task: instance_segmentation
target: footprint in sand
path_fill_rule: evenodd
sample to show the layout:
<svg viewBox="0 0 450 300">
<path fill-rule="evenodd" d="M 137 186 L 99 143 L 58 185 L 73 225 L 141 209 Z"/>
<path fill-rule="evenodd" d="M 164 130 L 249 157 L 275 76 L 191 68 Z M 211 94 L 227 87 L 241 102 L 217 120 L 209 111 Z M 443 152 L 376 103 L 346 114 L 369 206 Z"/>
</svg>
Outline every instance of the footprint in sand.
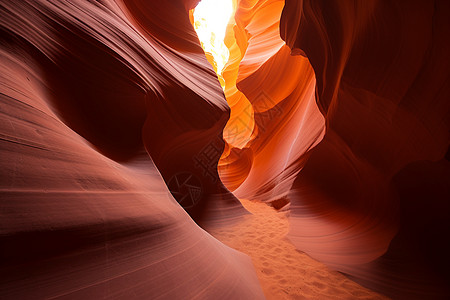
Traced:
<svg viewBox="0 0 450 300">
<path fill-rule="evenodd" d="M 273 275 L 275 273 L 272 269 L 264 268 L 262 270 L 263 273 L 269 275 Z"/>
</svg>

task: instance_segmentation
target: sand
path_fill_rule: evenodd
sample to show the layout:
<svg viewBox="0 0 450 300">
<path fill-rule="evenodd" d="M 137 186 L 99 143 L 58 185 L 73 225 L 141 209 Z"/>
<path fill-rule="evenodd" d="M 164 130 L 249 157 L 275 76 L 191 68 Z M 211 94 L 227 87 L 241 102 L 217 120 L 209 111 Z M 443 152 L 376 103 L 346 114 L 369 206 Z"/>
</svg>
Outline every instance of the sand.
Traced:
<svg viewBox="0 0 450 300">
<path fill-rule="evenodd" d="M 263 203 L 241 200 L 244 207 L 253 214 L 247 216 L 245 221 L 231 227 L 211 230 L 211 234 L 227 245 L 250 256 L 252 260 L 264 293 L 267 299 L 390 299 L 363 287 L 349 279 L 341 273 L 331 270 L 323 264 L 313 259 L 306 254 L 297 250 L 285 237 L 289 230 L 288 212 L 279 212 Z"/>
</svg>

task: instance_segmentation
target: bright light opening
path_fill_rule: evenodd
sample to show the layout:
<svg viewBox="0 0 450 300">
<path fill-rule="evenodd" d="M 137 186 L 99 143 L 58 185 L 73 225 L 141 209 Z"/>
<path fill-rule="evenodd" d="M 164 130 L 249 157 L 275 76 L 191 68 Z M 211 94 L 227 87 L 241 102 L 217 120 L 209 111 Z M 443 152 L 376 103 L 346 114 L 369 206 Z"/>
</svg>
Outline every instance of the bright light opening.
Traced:
<svg viewBox="0 0 450 300">
<path fill-rule="evenodd" d="M 216 73 L 221 77 L 223 69 L 229 58 L 229 53 L 228 49 L 224 43 L 226 28 L 230 18 L 233 13 L 233 7 L 232 0 L 202 0 L 196 7 L 193 14 L 194 20 L 194 26 L 204 51 L 210 53 L 214 60 Z"/>
</svg>

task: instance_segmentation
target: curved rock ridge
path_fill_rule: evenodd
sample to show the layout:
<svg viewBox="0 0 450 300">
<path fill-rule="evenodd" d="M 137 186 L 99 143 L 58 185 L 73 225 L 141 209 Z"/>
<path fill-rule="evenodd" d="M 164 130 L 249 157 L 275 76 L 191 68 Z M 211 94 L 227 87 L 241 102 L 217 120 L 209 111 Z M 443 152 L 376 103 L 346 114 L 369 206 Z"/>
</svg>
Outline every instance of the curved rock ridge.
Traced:
<svg viewBox="0 0 450 300">
<path fill-rule="evenodd" d="M 321 143 L 311 151 L 310 158 L 299 174 L 288 196 L 291 202 L 290 239 L 297 247 L 330 266 L 353 276 L 358 282 L 397 299 L 447 298 L 449 294 L 449 248 L 445 237 L 450 236 L 449 169 L 448 155 L 450 120 L 450 62 L 448 55 L 450 48 L 450 5 L 448 1 L 403 1 L 392 3 L 385 1 L 310 1 L 286 0 L 280 24 L 280 34 L 295 55 L 301 54 L 309 59 L 316 75 L 317 83 L 317 104 L 326 119 L 326 133 Z"/>
<path fill-rule="evenodd" d="M 223 149 L 222 131 L 229 116 L 229 110 L 221 88 L 211 67 L 206 60 L 189 20 L 186 4 L 180 1 L 171 3 L 166 9 L 161 4 L 138 1 L 113 1 L 98 5 L 83 1 L 66 3 L 60 1 L 22 3 L 23 10 L 29 11 L 29 18 L 13 15 L 20 7 L 5 3 L 5 9 L 11 10 L 2 21 L 4 26 L 23 48 L 33 51 L 33 56 L 38 56 L 39 66 L 47 83 L 51 86 L 52 92 L 49 96 L 52 105 L 64 122 L 94 145 L 102 153 L 117 161 L 129 160 L 145 146 L 166 182 L 170 181 L 180 173 L 188 173 L 203 182 L 200 200 L 194 207 L 186 208 L 192 217 L 201 223 L 206 211 L 221 207 L 236 207 L 235 216 L 244 213 L 238 201 L 223 186 L 218 178 L 216 166 Z M 45 28 L 35 31 L 26 31 L 28 27 Z M 34 10 L 42 15 L 32 15 Z M 164 27 L 169 31 L 164 36 Z"/>
<path fill-rule="evenodd" d="M 284 1 L 267 1 L 239 1 L 235 15 L 234 22 L 229 25 L 226 43 L 230 50 L 230 59 L 223 74 L 225 82 L 225 94 L 231 109 L 231 116 L 224 130 L 224 137 L 227 145 L 219 163 L 219 171 L 222 181 L 238 198 L 259 200 L 273 203 L 277 200 L 284 199 L 286 205 L 286 196 L 296 175 L 301 168 L 309 152 L 322 138 L 324 131 L 324 120 L 315 103 L 314 93 L 315 89 L 315 79 L 313 70 L 305 57 L 293 57 L 279 34 L 279 23 Z"/>
<path fill-rule="evenodd" d="M 237 199 L 224 187 L 217 174 L 217 163 L 224 147 L 222 131 L 229 117 L 229 110 L 222 90 L 217 78 L 204 54 L 189 17 L 189 10 L 196 5 L 196 1 L 174 1 L 167 3 L 140 1 L 124 1 L 126 9 L 131 13 L 131 21 L 146 39 L 162 48 L 165 58 L 170 58 L 170 63 L 176 75 L 176 84 L 163 84 L 157 95 L 149 94 L 148 116 L 143 128 L 143 138 L 145 146 L 166 182 L 170 184 L 181 174 L 190 174 L 201 182 L 198 204 L 190 207 L 183 206 L 197 222 L 203 226 L 209 223 L 236 218 L 245 213 Z M 161 63 L 165 73 L 167 63 Z M 175 197 L 180 193 L 176 192 Z"/>
<path fill-rule="evenodd" d="M 210 219 L 225 222 L 231 218 L 238 219 L 243 212 L 236 200 L 217 180 L 211 179 L 193 158 L 214 139 L 218 152 L 223 145 L 221 133 L 229 114 L 222 90 L 195 37 L 187 11 L 196 3 L 168 2 L 164 7 L 157 4 L 137 1 L 0 1 L 0 103 L 2 115 L 0 125 L 0 278 L 0 299 L 93 298 L 170 299 L 193 298 L 264 299 L 263 295 L 249 257 L 223 245 L 197 226 L 175 200 L 164 182 L 183 172 L 198 179 L 199 185 L 178 185 L 176 190 L 171 190 L 175 197 L 189 195 L 201 210 L 190 210 L 198 222 L 205 222 L 200 213 L 206 211 Z M 216 164 L 221 152 L 210 154 L 209 166 Z"/>
</svg>

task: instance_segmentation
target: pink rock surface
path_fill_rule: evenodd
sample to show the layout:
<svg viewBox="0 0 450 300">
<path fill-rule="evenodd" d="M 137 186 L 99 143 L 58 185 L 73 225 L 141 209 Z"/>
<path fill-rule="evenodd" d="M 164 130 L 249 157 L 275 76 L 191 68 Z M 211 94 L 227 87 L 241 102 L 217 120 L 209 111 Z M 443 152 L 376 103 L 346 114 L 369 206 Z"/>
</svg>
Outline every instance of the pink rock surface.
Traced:
<svg viewBox="0 0 450 300">
<path fill-rule="evenodd" d="M 214 298 L 247 299 L 264 298 L 250 259 L 246 256 L 222 244 L 199 227 L 173 198 L 163 179 L 171 177 L 175 171 L 169 168 L 167 161 L 179 167 L 177 171 L 185 171 L 204 176 L 189 155 L 208 144 L 213 136 L 217 138 L 227 118 L 227 106 L 219 84 L 197 41 L 191 48 L 183 48 L 186 43 L 170 45 L 138 30 L 127 6 L 134 3 L 71 1 L 26 1 L 18 2 L 0 1 L 0 27 L 1 159 L 0 259 L 1 263 L 0 299 L 82 298 L 173 299 Z M 201 201 L 221 202 L 218 214 L 209 208 L 209 216 L 214 220 L 238 219 L 244 210 L 233 196 L 220 187 L 221 183 L 203 180 Z M 188 106 L 192 113 L 179 116 Z M 192 215 L 201 219 L 195 210 Z"/>
</svg>

